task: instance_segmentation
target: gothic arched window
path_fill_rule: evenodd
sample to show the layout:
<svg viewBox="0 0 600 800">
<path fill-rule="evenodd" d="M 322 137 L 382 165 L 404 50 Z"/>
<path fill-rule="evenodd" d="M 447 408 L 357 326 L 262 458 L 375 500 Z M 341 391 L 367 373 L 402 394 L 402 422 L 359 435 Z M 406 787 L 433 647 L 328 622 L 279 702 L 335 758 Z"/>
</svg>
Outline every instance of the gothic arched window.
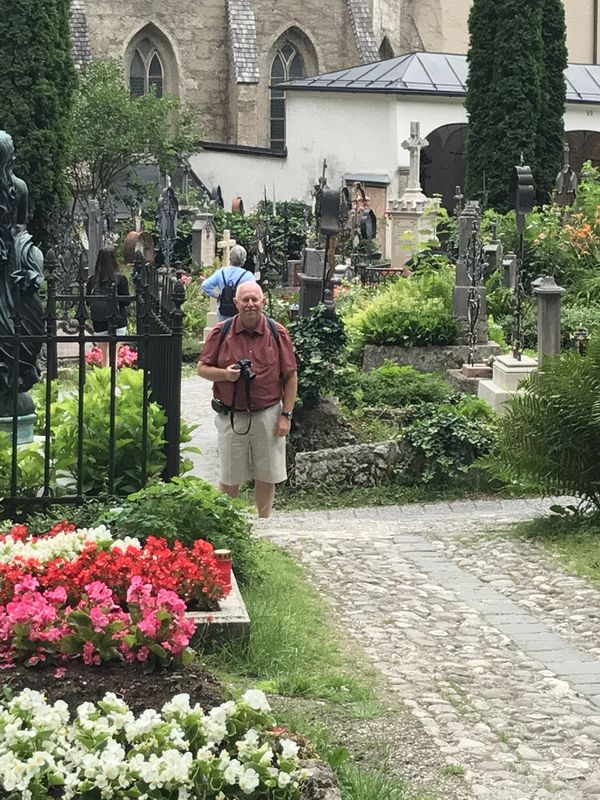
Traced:
<svg viewBox="0 0 600 800">
<path fill-rule="evenodd" d="M 148 39 L 144 39 L 136 48 L 130 63 L 129 72 L 129 84 L 132 95 L 140 96 L 153 91 L 158 98 L 163 96 L 164 73 L 161 59 L 156 49 Z"/>
<path fill-rule="evenodd" d="M 285 91 L 276 88 L 276 84 L 289 80 L 304 77 L 304 63 L 298 51 L 290 42 L 286 41 L 276 53 L 271 66 L 270 79 L 271 86 L 270 99 L 270 145 L 272 149 L 282 150 L 285 146 Z"/>
</svg>

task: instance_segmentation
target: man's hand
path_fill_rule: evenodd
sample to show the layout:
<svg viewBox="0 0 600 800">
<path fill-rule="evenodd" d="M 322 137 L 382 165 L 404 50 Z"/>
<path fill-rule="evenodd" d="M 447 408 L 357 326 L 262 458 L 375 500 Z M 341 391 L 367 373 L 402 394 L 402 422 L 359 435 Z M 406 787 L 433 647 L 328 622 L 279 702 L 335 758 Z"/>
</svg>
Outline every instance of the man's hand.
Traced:
<svg viewBox="0 0 600 800">
<path fill-rule="evenodd" d="M 290 431 L 291 427 L 291 421 L 284 416 L 280 416 L 277 423 L 274 431 L 274 435 L 284 437 L 288 435 Z"/>
<path fill-rule="evenodd" d="M 225 368 L 225 380 L 231 382 L 236 382 L 239 378 L 241 373 L 239 368 L 236 364 L 232 364 Z"/>
</svg>

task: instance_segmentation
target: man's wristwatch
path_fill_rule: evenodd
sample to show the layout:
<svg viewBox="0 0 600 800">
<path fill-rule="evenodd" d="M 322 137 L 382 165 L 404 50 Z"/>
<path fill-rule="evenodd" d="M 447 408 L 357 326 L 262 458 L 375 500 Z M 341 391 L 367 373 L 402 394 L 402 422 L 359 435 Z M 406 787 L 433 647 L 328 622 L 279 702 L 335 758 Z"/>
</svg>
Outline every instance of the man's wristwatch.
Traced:
<svg viewBox="0 0 600 800">
<path fill-rule="evenodd" d="M 287 418 L 287 419 L 291 421 L 293 416 L 293 412 L 291 411 L 281 411 L 281 416 L 283 416 Z"/>
</svg>

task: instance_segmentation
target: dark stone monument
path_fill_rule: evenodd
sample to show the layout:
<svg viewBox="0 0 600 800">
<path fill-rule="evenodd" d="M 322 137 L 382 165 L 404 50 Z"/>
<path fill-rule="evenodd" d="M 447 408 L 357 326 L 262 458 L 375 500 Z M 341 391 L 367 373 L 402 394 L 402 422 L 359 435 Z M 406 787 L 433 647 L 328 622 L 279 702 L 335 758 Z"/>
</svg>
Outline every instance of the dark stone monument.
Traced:
<svg viewBox="0 0 600 800">
<path fill-rule="evenodd" d="M 175 243 L 177 236 L 177 224 L 179 205 L 173 188 L 168 178 L 168 184 L 162 191 L 159 197 L 155 217 L 156 224 L 163 261 L 163 265 L 167 267 L 171 265 Z"/>
<path fill-rule="evenodd" d="M 11 341 L 0 341 L 0 430 L 12 434 L 15 405 L 15 387 L 17 392 L 16 412 L 18 420 L 17 436 L 19 444 L 33 440 L 34 404 L 27 392 L 41 378 L 36 364 L 44 332 L 43 310 L 38 293 L 43 276 L 43 254 L 34 244 L 26 228 L 28 209 L 28 191 L 25 182 L 13 175 L 14 148 L 11 136 L 4 131 L 0 131 L 0 334 L 4 336 L 40 336 L 39 340 L 22 340 L 17 352 Z"/>
</svg>

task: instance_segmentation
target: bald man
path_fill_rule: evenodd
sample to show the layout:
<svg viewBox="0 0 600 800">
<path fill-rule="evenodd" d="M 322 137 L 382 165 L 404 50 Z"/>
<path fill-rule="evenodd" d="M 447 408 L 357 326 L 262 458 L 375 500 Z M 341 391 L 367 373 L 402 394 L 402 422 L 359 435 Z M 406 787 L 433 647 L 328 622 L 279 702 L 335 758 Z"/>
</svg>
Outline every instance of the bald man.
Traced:
<svg viewBox="0 0 600 800">
<path fill-rule="evenodd" d="M 213 407 L 217 413 L 215 422 L 219 436 L 220 489 L 232 497 L 238 497 L 239 485 L 254 478 L 256 507 L 259 517 L 268 517 L 271 512 L 276 484 L 286 480 L 286 438 L 290 431 L 292 414 L 297 392 L 297 365 L 289 333 L 284 326 L 266 317 L 264 311 L 266 300 L 260 287 L 255 281 L 239 284 L 234 301 L 238 313 L 231 319 L 220 323 L 211 331 L 199 357 L 197 375 L 213 382 Z M 247 363 L 240 369 L 240 361 Z"/>
</svg>

